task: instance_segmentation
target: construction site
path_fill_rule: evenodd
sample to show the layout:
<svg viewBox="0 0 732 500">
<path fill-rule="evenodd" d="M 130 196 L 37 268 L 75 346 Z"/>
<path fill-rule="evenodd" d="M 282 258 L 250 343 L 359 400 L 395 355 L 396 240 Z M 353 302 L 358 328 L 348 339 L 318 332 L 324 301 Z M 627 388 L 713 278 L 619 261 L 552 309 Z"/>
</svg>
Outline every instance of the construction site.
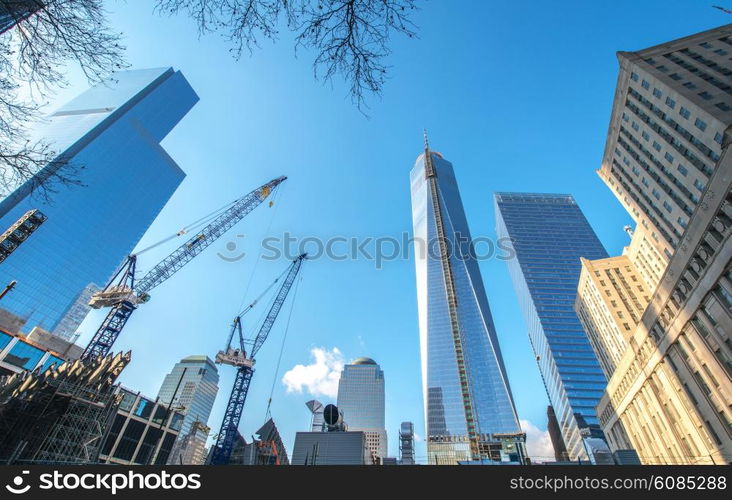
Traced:
<svg viewBox="0 0 732 500">
<path fill-rule="evenodd" d="M 115 383 L 121 372 L 131 360 L 131 354 L 127 352 L 86 360 L 79 360 L 53 365 L 42 373 L 36 371 L 20 373 L 4 377 L 0 383 L 0 462 L 8 464 L 89 464 L 98 462 L 101 445 L 119 402 L 115 392 Z"/>
<path fill-rule="evenodd" d="M 266 200 L 287 177 L 278 177 L 158 243 L 129 256 L 103 289 L 92 295 L 87 303 L 94 309 L 109 308 L 108 313 L 88 344 L 83 349 L 36 328 L 30 335 L 18 333 L 22 321 L 1 328 L 16 333 L 2 333 L 0 340 L 0 464 L 149 464 L 186 463 L 288 465 L 288 456 L 273 420 L 270 416 L 249 444 L 238 431 L 255 364 L 255 356 L 266 340 L 297 278 L 306 254 L 299 255 L 268 288 L 235 317 L 225 348 L 215 355 L 216 363 L 235 367 L 236 375 L 221 426 L 208 453 L 203 447 L 212 433 L 204 421 L 196 420 L 184 435 L 180 430 L 188 409 L 180 404 L 181 376 L 169 403 L 144 397 L 119 385 L 118 378 L 132 359 L 132 352 L 114 352 L 114 345 L 134 311 L 150 300 L 150 291 L 168 279 Z M 0 263 L 17 250 L 47 218 L 35 209 L 27 213 L 0 236 Z M 194 234 L 139 279 L 137 273 L 138 255 L 190 232 Z M 249 338 L 243 331 L 241 318 L 272 290 L 276 291 L 261 325 Z M 0 299 L 15 287 L 14 281 L 7 286 Z"/>
</svg>

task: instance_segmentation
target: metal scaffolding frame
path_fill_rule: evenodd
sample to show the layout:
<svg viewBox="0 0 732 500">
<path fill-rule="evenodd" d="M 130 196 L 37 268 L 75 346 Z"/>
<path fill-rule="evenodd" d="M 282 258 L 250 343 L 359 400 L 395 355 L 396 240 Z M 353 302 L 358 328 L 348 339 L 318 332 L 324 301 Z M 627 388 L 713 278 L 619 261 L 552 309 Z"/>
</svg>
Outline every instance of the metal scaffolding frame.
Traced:
<svg viewBox="0 0 732 500">
<path fill-rule="evenodd" d="M 97 463 L 102 442 L 114 416 L 119 402 L 114 392 L 114 385 L 117 378 L 130 361 L 132 355 L 128 352 L 108 356 L 53 365 L 41 373 L 37 371 L 20 373 L 0 379 L 0 463 L 15 464 L 86 464 Z"/>
</svg>

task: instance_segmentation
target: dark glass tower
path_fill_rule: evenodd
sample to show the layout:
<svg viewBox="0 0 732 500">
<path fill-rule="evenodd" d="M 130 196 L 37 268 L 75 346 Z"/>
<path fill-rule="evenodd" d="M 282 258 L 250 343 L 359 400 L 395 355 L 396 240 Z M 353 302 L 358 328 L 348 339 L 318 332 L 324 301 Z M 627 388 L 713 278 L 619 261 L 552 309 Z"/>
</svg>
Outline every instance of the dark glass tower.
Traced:
<svg viewBox="0 0 732 500">
<path fill-rule="evenodd" d="M 599 429 L 595 408 L 606 386 L 606 380 L 587 337 L 573 307 L 575 301 L 581 266 L 580 257 L 591 259 L 607 258 L 607 253 L 571 195 L 519 193 L 495 193 L 496 230 L 499 238 L 511 237 L 516 256 L 508 261 L 509 270 L 528 329 L 529 336 L 548 395 L 555 412 L 570 459 L 586 458 L 582 440 L 582 428 L 594 435 L 598 435 Z"/>
<path fill-rule="evenodd" d="M 454 464 L 459 460 L 497 459 L 489 451 L 489 443 L 497 441 L 495 434 L 513 434 L 521 432 L 484 287 L 472 246 L 470 233 L 453 170 L 452 164 L 426 146 L 424 153 L 418 157 L 411 172 L 411 183 L 423 388 L 425 407 L 428 461 L 432 464 Z"/>
<path fill-rule="evenodd" d="M 103 286 L 144 233 L 185 177 L 184 173 L 159 144 L 199 99 L 181 73 L 168 67 L 116 73 L 109 81 L 92 87 L 52 114 L 35 134 L 51 143 L 61 158 L 68 160 L 80 186 L 54 185 L 49 199 L 36 195 L 32 188 L 48 169 L 57 168 L 61 162 L 54 162 L 0 201 L 0 227 L 4 230 L 28 210 L 38 208 L 48 217 L 47 221 L 0 266 L 0 285 L 17 280 L 16 288 L 2 300 L 1 307 L 26 320 L 25 330 L 38 326 L 68 338 L 73 334 L 74 325 L 67 325 L 63 332 L 56 329 L 75 305 L 81 292 L 91 284 Z"/>
</svg>

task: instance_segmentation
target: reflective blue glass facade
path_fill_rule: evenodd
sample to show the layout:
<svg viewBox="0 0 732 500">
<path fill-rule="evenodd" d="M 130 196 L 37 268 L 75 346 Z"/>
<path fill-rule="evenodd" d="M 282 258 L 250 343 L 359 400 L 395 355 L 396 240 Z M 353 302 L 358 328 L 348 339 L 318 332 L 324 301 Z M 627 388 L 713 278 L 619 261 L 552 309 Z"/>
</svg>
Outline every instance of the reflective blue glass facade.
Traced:
<svg viewBox="0 0 732 500">
<path fill-rule="evenodd" d="M 418 157 L 411 171 L 411 187 L 423 389 L 426 425 L 428 461 L 433 464 L 454 464 L 459 460 L 469 460 L 476 455 L 471 446 L 471 435 L 476 435 L 480 443 L 491 441 L 491 434 L 521 432 L 484 287 L 472 246 L 470 233 L 452 165 L 438 153 L 428 151 Z M 447 250 L 446 254 L 439 251 L 440 245 Z M 425 164 L 426 153 L 431 161 Z"/>
<path fill-rule="evenodd" d="M 581 268 L 580 257 L 594 260 L 608 257 L 607 253 L 571 195 L 516 193 L 495 193 L 496 231 L 499 238 L 511 238 L 516 257 L 507 261 L 512 279 L 528 329 L 529 336 L 548 395 L 557 417 L 562 435 L 571 459 L 586 458 L 579 429 L 590 427 L 596 431 L 598 422 L 595 409 L 606 387 L 606 380 L 592 348 L 573 307 Z"/>
<path fill-rule="evenodd" d="M 65 361 L 62 358 L 55 356 L 45 349 L 27 342 L 23 336 L 16 336 L 0 331 L 0 375 L 14 373 L 24 370 L 30 371 L 35 369 L 40 366 L 40 372 L 44 371 L 53 364 L 59 365 Z"/>
<path fill-rule="evenodd" d="M 33 180 L 27 182 L 0 201 L 0 227 L 7 228 L 29 209 L 39 208 L 49 219 L 0 266 L 0 284 L 17 280 L 17 287 L 3 299 L 2 307 L 27 320 L 25 331 L 37 326 L 53 332 L 84 288 L 94 283 L 103 285 L 139 240 L 186 175 L 159 144 L 197 101 L 198 97 L 180 72 L 165 68 L 116 73 L 111 81 L 91 88 L 55 112 L 37 132 L 38 136 L 50 141 L 63 158 L 68 158 L 74 169 L 69 172 L 82 186 L 51 185 L 53 191 L 49 200 L 31 191 Z M 66 327 L 67 337 L 74 333 Z"/>
<path fill-rule="evenodd" d="M 180 432 L 181 440 L 190 433 L 194 422 L 198 421 L 206 425 L 212 409 L 218 390 L 219 377 L 217 368 L 213 361 L 206 356 L 197 355 L 187 357 L 178 362 L 166 376 L 158 393 L 158 400 L 167 405 L 171 404 L 175 407 L 180 409 L 185 416 Z M 176 448 L 171 454 L 172 463 L 179 464 L 179 452 Z M 206 436 L 199 436 L 196 432 L 195 439 L 201 439 L 205 442 Z"/>
</svg>

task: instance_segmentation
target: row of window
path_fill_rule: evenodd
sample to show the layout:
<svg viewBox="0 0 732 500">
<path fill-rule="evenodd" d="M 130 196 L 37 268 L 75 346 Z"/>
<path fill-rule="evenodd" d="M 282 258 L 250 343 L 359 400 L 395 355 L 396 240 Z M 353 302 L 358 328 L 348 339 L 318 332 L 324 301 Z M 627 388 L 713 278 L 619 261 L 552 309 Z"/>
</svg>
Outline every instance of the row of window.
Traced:
<svg viewBox="0 0 732 500">
<path fill-rule="evenodd" d="M 5 356 L 0 359 L 1 361 L 26 370 L 32 370 L 37 367 L 39 363 L 48 352 L 27 343 L 20 339 L 18 339 Z M 40 367 L 40 371 L 43 372 L 53 364 L 57 365 L 63 362 L 61 358 L 49 354 Z M 4 332 L 0 332 L 0 352 L 10 344 L 14 337 Z"/>
</svg>

